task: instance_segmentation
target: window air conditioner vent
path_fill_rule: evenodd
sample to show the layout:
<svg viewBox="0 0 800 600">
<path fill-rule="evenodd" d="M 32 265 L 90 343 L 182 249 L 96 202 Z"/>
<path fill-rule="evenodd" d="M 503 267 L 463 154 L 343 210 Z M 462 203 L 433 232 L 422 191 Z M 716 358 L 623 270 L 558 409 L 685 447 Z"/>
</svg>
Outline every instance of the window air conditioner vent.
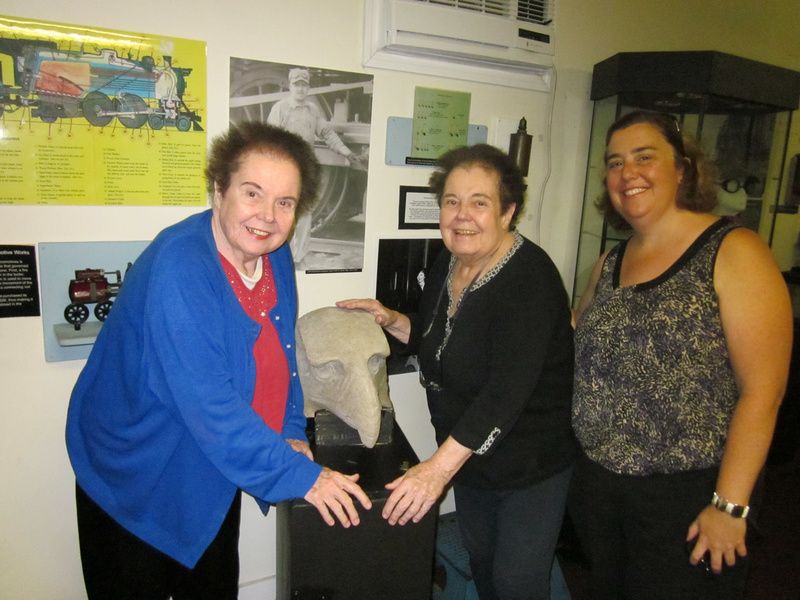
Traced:
<svg viewBox="0 0 800 600">
<path fill-rule="evenodd" d="M 523 0 L 519 0 L 517 6 L 517 20 L 525 22 L 543 25 L 549 25 L 553 20 L 551 12 L 552 6 L 550 1 L 546 0 L 533 0 L 527 1 Z"/>
<path fill-rule="evenodd" d="M 554 49 L 554 7 L 556 0 L 365 0 L 364 54 L 363 61 L 365 66 L 400 70 L 540 90 L 549 91 Z"/>
<path fill-rule="evenodd" d="M 510 6 L 513 2 L 500 0 L 415 0 L 415 1 L 424 3 L 448 6 L 460 9 L 473 11 L 500 16 L 508 16 L 510 13 Z"/>
</svg>

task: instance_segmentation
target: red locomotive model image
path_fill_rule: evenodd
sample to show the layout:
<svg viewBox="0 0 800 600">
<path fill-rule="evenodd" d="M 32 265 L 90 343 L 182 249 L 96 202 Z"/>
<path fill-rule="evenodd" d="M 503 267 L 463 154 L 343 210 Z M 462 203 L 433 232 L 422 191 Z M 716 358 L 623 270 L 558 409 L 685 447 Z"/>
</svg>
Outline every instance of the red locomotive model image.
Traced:
<svg viewBox="0 0 800 600">
<path fill-rule="evenodd" d="M 118 294 L 122 283 L 122 276 L 120 271 L 106 271 L 102 269 L 83 269 L 75 271 L 75 278 L 70 281 L 68 292 L 71 303 L 64 309 L 64 317 L 66 321 L 74 326 L 75 330 L 80 330 L 82 324 L 86 322 L 89 317 L 89 310 L 87 304 L 97 303 L 94 309 L 95 316 L 100 322 L 105 321 L 113 303 L 112 298 Z M 115 281 L 109 281 L 108 275 L 114 275 Z"/>
</svg>

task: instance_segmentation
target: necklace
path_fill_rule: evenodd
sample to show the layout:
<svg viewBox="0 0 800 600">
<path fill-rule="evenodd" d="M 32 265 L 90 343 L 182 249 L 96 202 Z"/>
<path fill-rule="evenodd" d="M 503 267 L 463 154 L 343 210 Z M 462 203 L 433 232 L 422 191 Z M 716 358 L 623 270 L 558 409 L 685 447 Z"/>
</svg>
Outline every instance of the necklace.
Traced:
<svg viewBox="0 0 800 600">
<path fill-rule="evenodd" d="M 495 256 L 503 250 L 505 239 L 486 257 L 481 262 L 480 267 L 468 284 L 464 286 L 456 293 L 453 286 L 455 278 L 454 273 L 458 269 L 460 261 L 456 257 L 451 263 L 446 282 L 449 300 L 447 310 L 448 318 L 453 318 L 466 294 L 482 285 L 501 268 L 515 251 L 520 241 L 518 232 L 511 232 L 512 238 L 508 250 L 504 251 L 499 260 L 494 262 Z"/>
</svg>

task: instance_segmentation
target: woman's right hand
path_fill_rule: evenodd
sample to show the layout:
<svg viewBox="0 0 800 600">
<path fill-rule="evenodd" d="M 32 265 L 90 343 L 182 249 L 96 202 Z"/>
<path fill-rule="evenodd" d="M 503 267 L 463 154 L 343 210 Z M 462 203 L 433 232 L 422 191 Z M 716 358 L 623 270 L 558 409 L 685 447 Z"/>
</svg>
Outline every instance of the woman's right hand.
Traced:
<svg viewBox="0 0 800 600">
<path fill-rule="evenodd" d="M 356 498 L 365 509 L 369 510 L 372 506 L 370 499 L 356 482 L 359 478 L 359 474 L 347 475 L 324 467 L 318 478 L 304 498 L 317 509 L 326 524 L 330 526 L 336 525 L 334 517 L 346 528 L 360 524 L 359 516 L 351 496 Z"/>
<path fill-rule="evenodd" d="M 386 307 L 382 303 L 375 299 L 368 299 L 348 299 L 335 302 L 337 307 L 349 310 L 359 310 L 367 312 L 371 314 L 377 324 L 403 343 L 408 343 L 411 327 L 411 323 L 408 317 L 404 314 Z"/>
<path fill-rule="evenodd" d="M 384 306 L 382 303 L 375 299 L 365 298 L 367 299 L 351 299 L 341 300 L 336 302 L 336 307 L 352 310 L 361 310 L 370 313 L 374 318 L 376 323 L 385 328 L 392 326 L 396 320 L 399 313 Z"/>
</svg>

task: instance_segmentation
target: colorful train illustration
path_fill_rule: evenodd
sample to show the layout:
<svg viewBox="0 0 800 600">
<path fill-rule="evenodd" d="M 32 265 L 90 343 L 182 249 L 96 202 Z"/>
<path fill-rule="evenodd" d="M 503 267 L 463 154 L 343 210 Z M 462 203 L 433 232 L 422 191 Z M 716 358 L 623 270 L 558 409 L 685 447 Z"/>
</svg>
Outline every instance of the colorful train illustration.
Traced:
<svg viewBox="0 0 800 600">
<path fill-rule="evenodd" d="M 201 117 L 184 103 L 184 95 L 192 69 L 172 66 L 172 57 L 164 56 L 161 65 L 151 56 L 136 58 L 119 56 L 116 50 L 102 49 L 96 53 L 59 49 L 55 42 L 31 39 L 0 39 L 0 115 L 28 108 L 31 116 L 50 124 L 60 118 L 83 118 L 93 126 L 104 127 L 115 119 L 126 128 L 137 129 L 147 124 L 154 131 L 168 126 L 183 131 L 202 131 Z"/>
</svg>

